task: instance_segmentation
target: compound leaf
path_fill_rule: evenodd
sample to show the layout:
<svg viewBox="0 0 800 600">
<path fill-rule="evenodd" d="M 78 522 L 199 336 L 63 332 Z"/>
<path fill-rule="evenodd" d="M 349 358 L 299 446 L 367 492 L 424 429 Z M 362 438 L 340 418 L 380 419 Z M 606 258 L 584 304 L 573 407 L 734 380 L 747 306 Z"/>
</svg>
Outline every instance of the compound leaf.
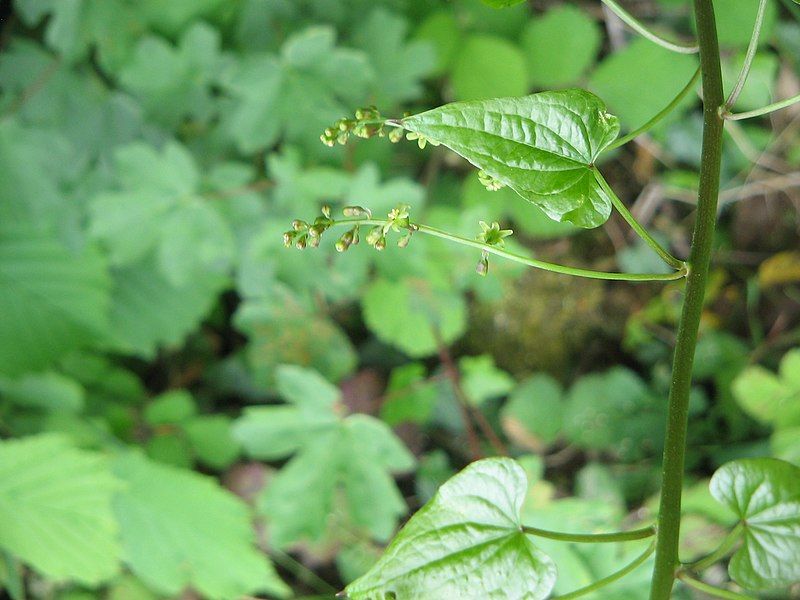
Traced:
<svg viewBox="0 0 800 600">
<path fill-rule="evenodd" d="M 343 416 L 338 390 L 314 371 L 294 366 L 282 365 L 276 369 L 277 388 L 290 405 L 251 408 L 234 424 L 234 435 L 242 444 L 246 452 L 256 458 L 271 460 L 294 455 L 269 484 L 261 501 L 262 512 L 268 517 L 271 542 L 277 547 L 283 547 L 304 539 L 315 541 L 321 538 L 335 509 L 343 507 L 355 525 L 365 528 L 376 538 L 385 540 L 391 535 L 398 517 L 405 513 L 406 506 L 389 473 L 409 470 L 414 464 L 413 457 L 385 423 L 366 415 Z"/>
<path fill-rule="evenodd" d="M 743 544 L 730 561 L 729 570 L 731 577 L 744 587 L 752 589 L 766 589 L 787 586 L 800 581 L 800 563 L 797 559 L 800 554 L 800 468 L 783 461 L 771 458 L 735 460 L 722 466 L 713 476 L 710 483 L 710 491 L 717 500 L 732 509 L 738 516 L 743 527 Z"/>
<path fill-rule="evenodd" d="M 253 531 L 246 506 L 232 494 L 221 488 L 210 478 L 176 468 L 154 463 L 137 454 L 130 453 L 115 460 L 114 470 L 128 485 L 115 499 L 114 509 L 121 528 L 121 535 L 126 559 L 133 572 L 154 589 L 165 594 L 175 595 L 190 585 L 206 598 L 229 598 L 264 591 L 279 597 L 286 597 L 290 591 L 279 578 L 263 554 L 256 549 Z"/>
<path fill-rule="evenodd" d="M 432 500 L 427 504 L 407 523 L 371 570 L 346 588 L 347 597 L 356 600 L 375 598 L 502 598 L 534 600 L 547 598 L 555 583 L 556 567 L 552 560 L 537 548 L 520 529 L 520 511 L 527 489 L 527 480 L 523 469 L 513 460 L 505 458 L 490 458 L 473 463 L 442 486 Z"/>
<path fill-rule="evenodd" d="M 445 145 L 540 208 L 555 221 L 567 221 L 586 228 L 597 227 L 607 220 L 611 209 L 611 201 L 594 178 L 594 164 L 599 154 L 619 135 L 618 119 L 609 113 L 601 100 L 589 92 L 574 89 L 536 94 L 527 96 L 452 103 L 402 120 L 403 128 Z"/>
</svg>

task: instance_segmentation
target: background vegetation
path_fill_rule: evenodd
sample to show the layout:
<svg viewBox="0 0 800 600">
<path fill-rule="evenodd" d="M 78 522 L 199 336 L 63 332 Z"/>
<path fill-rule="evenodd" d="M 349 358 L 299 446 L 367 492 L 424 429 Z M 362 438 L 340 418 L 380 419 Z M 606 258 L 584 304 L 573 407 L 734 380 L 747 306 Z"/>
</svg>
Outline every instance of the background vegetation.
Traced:
<svg viewBox="0 0 800 600">
<path fill-rule="evenodd" d="M 613 283 L 572 279 L 493 260 L 488 278 L 475 275 L 476 253 L 416 236 L 406 248 L 334 250 L 332 242 L 302 253 L 283 249 L 281 234 L 295 217 L 313 217 L 321 206 L 363 205 L 378 214 L 407 202 L 415 218 L 472 237 L 481 219 L 515 229 L 507 245 L 530 247 L 538 258 L 588 267 L 653 272 L 662 266 L 650 249 L 631 240 L 621 219 L 589 232 L 553 222 L 508 189 L 489 193 L 466 162 L 445 150 L 375 140 L 329 150 L 318 141 L 322 129 L 356 107 L 375 103 L 387 116 L 455 101 L 580 86 L 599 94 L 630 131 L 664 107 L 694 75 L 696 57 L 672 54 L 630 33 L 598 3 L 535 1 L 497 12 L 475 0 L 139 0 L 17 0 L 0 8 L 0 579 L 10 597 L 143 599 L 159 597 L 328 596 L 369 568 L 403 519 L 430 498 L 441 482 L 476 457 L 507 454 L 519 457 L 533 483 L 523 513 L 532 526 L 581 530 L 604 529 L 646 520 L 654 510 L 672 346 L 681 285 Z M 706 492 L 709 473 L 730 458 L 771 455 L 800 464 L 800 349 L 800 220 L 800 112 L 790 109 L 748 124 L 730 123 L 725 142 L 721 223 L 698 355 L 688 457 L 690 471 L 683 553 L 687 560 L 715 548 L 730 520 Z M 624 200 L 677 255 L 686 256 L 700 151 L 698 99 L 693 95 L 650 135 L 616 152 L 603 168 Z M 800 89 L 800 6 L 770 2 L 757 57 L 736 110 L 756 108 Z M 590 583 L 631 558 L 624 547 L 615 552 L 541 541 L 560 568 L 556 593 Z M 756 1 L 720 0 L 719 27 L 730 86 L 750 36 Z M 636 15 L 691 33 L 688 2 L 661 0 L 633 4 Z M 595 598 L 645 598 L 649 576 L 644 570 Z"/>
</svg>

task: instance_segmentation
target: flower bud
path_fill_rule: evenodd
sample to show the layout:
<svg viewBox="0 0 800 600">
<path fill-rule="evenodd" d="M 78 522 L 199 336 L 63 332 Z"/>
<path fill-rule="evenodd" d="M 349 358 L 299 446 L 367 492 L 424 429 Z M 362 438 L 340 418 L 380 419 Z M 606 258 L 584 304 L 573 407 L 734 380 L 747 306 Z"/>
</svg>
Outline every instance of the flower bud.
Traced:
<svg viewBox="0 0 800 600">
<path fill-rule="evenodd" d="M 410 231 L 409 232 L 400 238 L 397 243 L 398 247 L 403 248 L 407 247 L 412 235 Z"/>
<path fill-rule="evenodd" d="M 341 253 L 346 251 L 350 247 L 346 244 L 341 240 L 341 239 L 336 242 L 334 246 L 337 251 Z"/>
<path fill-rule="evenodd" d="M 321 212 L 324 217 L 329 220 L 331 219 L 331 209 L 330 205 L 326 204 L 323 204 L 321 208 Z"/>
<path fill-rule="evenodd" d="M 402 128 L 395 127 L 390 130 L 388 134 L 388 137 L 391 143 L 398 143 L 403 139 L 404 131 Z"/>
<path fill-rule="evenodd" d="M 292 247 L 296 233 L 295 231 L 288 231 L 283 233 L 283 242 L 284 246 L 288 248 Z"/>
<path fill-rule="evenodd" d="M 319 239 L 324 232 L 325 228 L 319 225 L 315 225 L 310 227 L 308 231 L 309 237 L 315 239 Z"/>
<path fill-rule="evenodd" d="M 488 272 L 489 268 L 488 260 L 488 256 L 484 253 L 485 254 L 481 257 L 476 266 L 476 272 L 481 276 L 486 276 Z"/>
<path fill-rule="evenodd" d="M 313 248 L 317 248 L 319 247 L 321 238 L 319 236 L 315 237 L 310 236 L 308 240 L 308 245 Z"/>
<path fill-rule="evenodd" d="M 374 247 L 376 250 L 381 251 L 385 249 L 386 245 L 386 240 L 385 236 L 381 235 L 381 237 L 375 242 Z"/>
<path fill-rule="evenodd" d="M 306 248 L 307 244 L 307 234 L 306 236 L 305 234 L 298 237 L 295 243 L 295 247 L 300 250 L 302 250 Z"/>
<path fill-rule="evenodd" d="M 298 231 L 304 230 L 308 228 L 308 224 L 304 221 L 299 219 L 296 219 L 292 221 L 292 226 L 293 230 Z"/>
<path fill-rule="evenodd" d="M 344 216 L 351 217 L 366 216 L 367 218 L 371 218 L 371 212 L 370 210 L 360 206 L 345 206 L 342 211 Z"/>
<path fill-rule="evenodd" d="M 369 245 L 374 246 L 384 235 L 383 231 L 381 226 L 374 226 L 369 232 L 366 237 L 366 240 Z"/>
</svg>

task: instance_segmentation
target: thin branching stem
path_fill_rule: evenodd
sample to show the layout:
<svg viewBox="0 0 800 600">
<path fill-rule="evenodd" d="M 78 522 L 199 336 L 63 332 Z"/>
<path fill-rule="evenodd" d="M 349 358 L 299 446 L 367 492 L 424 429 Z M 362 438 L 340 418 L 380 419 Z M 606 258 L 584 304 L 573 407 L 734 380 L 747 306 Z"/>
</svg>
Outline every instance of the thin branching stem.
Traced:
<svg viewBox="0 0 800 600">
<path fill-rule="evenodd" d="M 594 534 L 572 533 L 558 532 L 522 525 L 522 531 L 527 534 L 539 537 L 561 541 L 581 543 L 611 543 L 646 539 L 656 535 L 656 530 L 654 526 L 650 526 L 638 529 L 618 532 Z"/>
<path fill-rule="evenodd" d="M 731 552 L 741 537 L 744 528 L 740 522 L 736 527 L 733 528 L 722 542 L 719 547 L 706 556 L 698 560 L 684 566 L 682 570 L 689 571 L 701 571 L 717 563 Z"/>
<path fill-rule="evenodd" d="M 556 264 L 531 258 L 511 252 L 500 247 L 483 243 L 477 240 L 459 236 L 430 226 L 419 224 L 413 224 L 415 233 L 419 233 L 447 240 L 454 243 L 470 247 L 531 267 L 562 274 L 594 279 L 620 281 L 672 281 L 681 279 L 687 276 L 688 270 L 685 265 L 680 269 L 672 273 L 637 274 L 606 272 L 579 268 Z M 357 225 L 368 226 L 382 226 L 386 224 L 387 220 L 360 218 L 334 220 L 333 225 L 353 226 Z"/>
<path fill-rule="evenodd" d="M 613 206 L 640 238 L 650 246 L 667 265 L 679 271 L 685 269 L 687 264 L 673 256 L 654 239 L 650 234 L 633 216 L 624 204 L 605 180 L 599 170 L 595 169 L 593 171 L 596 180 L 603 190 L 609 197 Z"/>
<path fill-rule="evenodd" d="M 773 103 L 761 108 L 739 113 L 730 113 L 721 106 L 720 115 L 723 119 L 735 121 L 758 117 L 792 106 L 800 101 L 800 93 L 786 99 Z"/>
<path fill-rule="evenodd" d="M 727 600 L 753 600 L 753 597 L 735 592 L 708 584 L 692 577 L 685 573 L 679 575 L 680 580 L 691 587 L 711 596 Z"/>
<path fill-rule="evenodd" d="M 696 54 L 699 50 L 698 45 L 689 45 L 672 42 L 660 36 L 652 31 L 637 19 L 614 0 L 601 0 L 604 4 L 632 29 L 647 39 L 668 50 L 679 53 L 686 54 Z"/>
<path fill-rule="evenodd" d="M 686 96 L 690 92 L 694 89 L 700 77 L 700 69 L 699 67 L 686 85 L 667 106 L 644 124 L 609 145 L 608 149 L 611 150 L 622 146 L 651 129 L 674 110 L 677 106 Z"/>
<path fill-rule="evenodd" d="M 744 86 L 749 74 L 758 46 L 759 39 L 767 4 L 767 0 L 760 0 L 755 21 L 753 30 L 744 61 L 736 82 L 724 105 L 724 111 L 728 111 L 736 102 Z"/>
<path fill-rule="evenodd" d="M 652 542 L 645 551 L 630 563 L 621 569 L 593 583 L 563 595 L 554 596 L 552 600 L 570 600 L 593 592 L 619 580 L 635 570 L 645 562 L 652 555 L 655 550 L 655 542 Z"/>
</svg>

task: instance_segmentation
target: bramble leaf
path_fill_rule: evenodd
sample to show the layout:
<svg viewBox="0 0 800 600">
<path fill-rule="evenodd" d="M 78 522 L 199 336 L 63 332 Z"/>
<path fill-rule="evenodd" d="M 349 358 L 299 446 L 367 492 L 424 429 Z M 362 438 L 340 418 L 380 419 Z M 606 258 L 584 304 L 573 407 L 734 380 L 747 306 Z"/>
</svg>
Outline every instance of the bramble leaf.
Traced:
<svg viewBox="0 0 800 600">
<path fill-rule="evenodd" d="M 75 449 L 62 437 L 47 435 L 0 443 L 0 547 L 10 552 L 39 571 L 53 578 L 70 578 L 90 586 L 111 578 L 118 570 L 120 552 L 111 505 L 113 492 L 119 487 L 102 456 Z"/>
<path fill-rule="evenodd" d="M 739 517 L 743 530 L 743 544 L 730 561 L 729 570 L 731 577 L 744 587 L 752 589 L 766 589 L 786 586 L 800 581 L 800 563 L 797 559 L 800 554 L 800 468 L 783 461 L 771 458 L 735 460 L 722 466 L 713 476 L 710 483 L 710 491 L 717 500 L 731 508 Z"/>
<path fill-rule="evenodd" d="M 72 253 L 52 236 L 46 235 L 33 226 L 5 222 L 0 225 L 0 312 L 3 316 L 0 322 L 0 372 L 11 376 L 44 368 L 68 352 L 98 341 L 107 332 L 109 305 L 109 279 L 105 263 L 97 252 L 87 249 L 80 253 Z"/>
<path fill-rule="evenodd" d="M 555 221 L 567 221 L 586 228 L 597 227 L 607 220 L 611 210 L 611 201 L 594 178 L 594 164 L 599 154 L 618 136 L 619 126 L 617 118 L 609 114 L 601 100 L 589 92 L 574 89 L 555 92 L 545 92 L 522 97 L 452 103 L 402 120 L 403 127 L 445 145 L 540 208 Z"/>
<path fill-rule="evenodd" d="M 513 460 L 505 458 L 490 458 L 473 463 L 443 485 L 431 501 L 410 519 L 386 550 L 383 556 L 371 570 L 346 588 L 347 597 L 353 600 L 365 600 L 375 598 L 482 598 L 501 597 L 511 599 L 539 600 L 548 597 L 556 581 L 556 567 L 552 560 L 537 548 L 521 530 L 520 511 L 527 489 L 527 480 L 523 469 Z"/>
<path fill-rule="evenodd" d="M 289 405 L 249 408 L 234 426 L 234 435 L 242 444 L 246 452 L 256 458 L 271 460 L 294 456 L 269 483 L 261 500 L 261 510 L 268 520 L 271 543 L 280 548 L 301 540 L 320 541 L 336 508 L 343 508 L 353 524 L 366 529 L 377 539 L 387 540 L 394 529 L 398 517 L 405 513 L 406 505 L 389 473 L 409 470 L 414 465 L 414 458 L 386 424 L 370 416 L 358 414 L 342 417 L 338 389 L 314 371 L 295 366 L 283 365 L 278 368 L 276 377 L 278 390 Z"/>
<path fill-rule="evenodd" d="M 246 505 L 211 479 L 198 474 L 154 463 L 137 454 L 129 453 L 115 460 L 114 470 L 128 485 L 115 499 L 114 508 L 120 527 L 126 559 L 133 572 L 154 589 L 173 596 L 190 585 L 205 597 L 233 597 L 264 591 L 278 597 L 286 597 L 289 592 L 265 557 L 257 549 Z"/>
</svg>

